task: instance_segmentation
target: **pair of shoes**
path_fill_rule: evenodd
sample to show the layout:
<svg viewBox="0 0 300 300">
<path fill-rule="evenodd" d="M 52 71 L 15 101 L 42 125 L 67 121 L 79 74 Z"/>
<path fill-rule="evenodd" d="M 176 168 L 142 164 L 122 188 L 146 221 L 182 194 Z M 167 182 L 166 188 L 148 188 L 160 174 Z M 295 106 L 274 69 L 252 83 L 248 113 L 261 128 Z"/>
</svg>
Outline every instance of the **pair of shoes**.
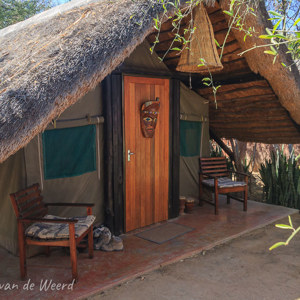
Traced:
<svg viewBox="0 0 300 300">
<path fill-rule="evenodd" d="M 101 247 L 109 243 L 111 239 L 111 233 L 109 229 L 108 228 L 103 226 L 104 227 L 95 228 L 93 232 L 94 242 L 94 249 L 96 250 L 100 250 Z"/>
<path fill-rule="evenodd" d="M 111 252 L 112 251 L 122 251 L 123 249 L 123 242 L 121 238 L 120 237 L 112 236 L 112 237 L 109 243 L 102 246 L 101 249 L 103 251 Z"/>
<path fill-rule="evenodd" d="M 95 227 L 93 229 L 93 236 L 94 238 L 98 238 L 102 236 L 104 235 L 102 234 L 108 235 L 106 234 L 110 234 L 110 230 L 106 227 L 102 225 L 101 226 Z"/>
</svg>

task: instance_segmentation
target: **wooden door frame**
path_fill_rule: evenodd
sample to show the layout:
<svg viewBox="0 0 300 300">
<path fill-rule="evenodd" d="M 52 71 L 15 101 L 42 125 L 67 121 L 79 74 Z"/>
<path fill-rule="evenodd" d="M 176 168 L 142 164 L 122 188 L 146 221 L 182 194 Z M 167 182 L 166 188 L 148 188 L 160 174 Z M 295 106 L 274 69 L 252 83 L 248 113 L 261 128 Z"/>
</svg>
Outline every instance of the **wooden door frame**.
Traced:
<svg viewBox="0 0 300 300">
<path fill-rule="evenodd" d="M 125 186 L 124 173 L 126 154 L 124 148 L 124 132 L 123 128 L 124 118 L 124 112 L 123 107 L 124 103 L 123 90 L 123 76 L 135 76 L 167 79 L 162 76 L 159 77 L 134 74 L 130 74 L 112 73 L 102 81 L 102 96 L 104 116 L 104 159 L 105 163 L 104 168 L 104 197 L 105 201 L 104 205 L 105 219 L 105 223 L 112 231 L 116 235 L 123 233 L 125 228 Z M 180 150 L 179 131 L 180 109 L 180 81 L 176 79 L 170 79 L 169 101 L 170 105 L 169 110 L 169 130 L 170 134 L 169 147 L 169 219 L 177 217 L 179 213 L 179 160 Z"/>
</svg>

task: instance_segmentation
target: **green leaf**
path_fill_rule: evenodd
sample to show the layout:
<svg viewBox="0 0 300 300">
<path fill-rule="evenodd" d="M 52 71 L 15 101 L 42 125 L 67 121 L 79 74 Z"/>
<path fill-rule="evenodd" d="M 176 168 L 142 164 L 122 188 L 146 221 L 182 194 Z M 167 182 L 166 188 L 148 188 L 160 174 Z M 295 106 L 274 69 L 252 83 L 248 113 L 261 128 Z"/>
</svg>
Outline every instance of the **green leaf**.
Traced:
<svg viewBox="0 0 300 300">
<path fill-rule="evenodd" d="M 271 14 L 278 17 L 282 17 L 282 15 L 274 11 L 269 11 L 268 10 L 269 14 Z"/>
<path fill-rule="evenodd" d="M 297 25 L 300 21 L 300 18 L 298 18 L 293 25 L 293 27 Z"/>
<path fill-rule="evenodd" d="M 212 78 L 206 77 L 201 80 L 203 81 L 211 81 L 211 79 Z"/>
<path fill-rule="evenodd" d="M 216 45 L 220 48 L 221 48 L 217 40 L 215 39 L 214 38 Z"/>
<path fill-rule="evenodd" d="M 233 12 L 223 10 L 225 11 L 222 12 L 232 17 L 233 16 Z"/>
<path fill-rule="evenodd" d="M 293 228 L 293 226 L 292 221 L 290 216 L 288 216 L 290 226 Z"/>
<path fill-rule="evenodd" d="M 177 47 L 173 47 L 175 48 L 171 48 L 171 50 L 176 51 L 181 51 L 181 49 Z"/>
<path fill-rule="evenodd" d="M 167 4 L 172 6 L 175 7 L 175 4 L 171 2 L 168 2 Z"/>
<path fill-rule="evenodd" d="M 237 0 L 231 0 L 230 5 L 230 11 L 232 11 L 232 9 L 236 1 Z"/>
<path fill-rule="evenodd" d="M 267 31 L 268 35 L 273 35 L 272 31 L 268 28 L 266 28 L 266 33 Z"/>
<path fill-rule="evenodd" d="M 286 40 L 287 40 L 289 39 L 285 36 L 278 34 L 276 34 L 275 37 L 278 38 Z"/>
<path fill-rule="evenodd" d="M 282 19 L 278 19 L 280 20 L 274 25 L 273 29 L 273 33 L 274 33 L 282 21 Z"/>
<path fill-rule="evenodd" d="M 283 224 L 277 224 L 275 225 L 277 228 L 286 229 L 292 229 L 294 228 L 289 225 Z"/>
<path fill-rule="evenodd" d="M 270 46 L 270 48 L 273 52 L 273 53 L 277 54 L 277 50 L 272 46 Z"/>
<path fill-rule="evenodd" d="M 284 242 L 277 242 L 279 243 L 275 243 L 274 245 L 269 248 L 270 251 L 280 246 L 286 245 L 286 243 Z"/>
<path fill-rule="evenodd" d="M 266 50 L 265 52 L 264 50 L 264 53 L 274 55 L 278 54 L 276 53 L 274 53 L 274 52 L 270 50 Z"/>
<path fill-rule="evenodd" d="M 274 37 L 273 35 L 260 35 L 259 38 L 264 39 L 270 39 Z"/>
</svg>

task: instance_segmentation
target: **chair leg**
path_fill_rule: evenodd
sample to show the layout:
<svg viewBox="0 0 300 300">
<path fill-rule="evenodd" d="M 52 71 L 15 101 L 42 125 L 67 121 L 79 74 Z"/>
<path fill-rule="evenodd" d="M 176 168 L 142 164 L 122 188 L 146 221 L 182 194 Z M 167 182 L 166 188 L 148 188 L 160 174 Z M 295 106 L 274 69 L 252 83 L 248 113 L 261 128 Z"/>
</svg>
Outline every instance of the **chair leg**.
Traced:
<svg viewBox="0 0 300 300">
<path fill-rule="evenodd" d="M 218 194 L 218 188 L 215 188 L 215 196 L 214 194 L 215 200 L 215 215 L 218 215 L 218 199 L 219 201 L 218 197 L 219 199 Z"/>
<path fill-rule="evenodd" d="M 50 251 L 50 246 L 46 246 L 46 248 L 45 252 L 46 256 L 50 256 L 51 250 Z"/>
<path fill-rule="evenodd" d="M 75 231 L 75 227 L 74 223 L 70 223 L 72 224 L 69 224 L 69 233 L 70 241 L 69 239 L 70 247 L 70 253 L 72 268 L 72 279 L 76 282 L 78 281 L 78 277 L 77 262 L 77 251 L 76 246 Z"/>
<path fill-rule="evenodd" d="M 93 245 L 93 227 L 92 225 L 88 234 L 88 244 L 89 258 L 93 258 L 93 250 L 94 252 Z"/>
<path fill-rule="evenodd" d="M 203 206 L 203 199 L 202 201 L 203 193 L 203 189 L 201 177 L 200 176 L 199 189 L 199 206 Z"/>
<path fill-rule="evenodd" d="M 26 256 L 26 247 L 25 240 L 24 227 L 23 223 L 19 222 L 18 223 L 18 239 L 19 249 L 20 267 L 20 272 L 21 278 L 22 280 L 26 279 L 27 275 Z"/>
<path fill-rule="evenodd" d="M 230 204 L 230 196 L 231 195 L 227 194 L 227 204 Z"/>
<path fill-rule="evenodd" d="M 247 201 L 248 193 L 248 189 L 247 186 L 244 192 L 244 201 L 243 210 L 246 211 L 247 211 Z"/>
</svg>

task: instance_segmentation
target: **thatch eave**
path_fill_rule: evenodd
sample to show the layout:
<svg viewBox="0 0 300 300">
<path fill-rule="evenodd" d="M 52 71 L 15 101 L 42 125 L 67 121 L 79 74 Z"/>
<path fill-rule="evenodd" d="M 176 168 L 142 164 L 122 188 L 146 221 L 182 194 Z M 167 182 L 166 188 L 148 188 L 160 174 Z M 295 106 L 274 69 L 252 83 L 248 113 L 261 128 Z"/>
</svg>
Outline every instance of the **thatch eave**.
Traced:
<svg viewBox="0 0 300 300">
<path fill-rule="evenodd" d="M 128 57 L 153 29 L 153 18 L 162 15 L 163 7 L 155 0 L 118 0 L 113 2 L 101 0 L 76 0 L 42 13 L 27 20 L 4 29 L 0 31 L 0 149 L 0 163 L 24 146 L 36 135 L 44 130 L 48 124 L 100 82 Z M 282 105 L 288 110 L 295 121 L 300 124 L 300 108 L 299 73 L 294 69 L 291 73 L 278 62 L 272 65 L 272 57 L 263 54 L 263 49 L 257 49 L 246 54 L 247 61 L 254 72 L 259 73 L 269 81 L 273 89 L 278 96 Z M 254 44 L 265 43 L 256 37 L 247 38 L 245 44 L 243 40 L 243 34 L 235 33 L 242 48 L 245 49 Z M 248 19 L 261 35 L 265 25 L 263 18 L 265 11 L 261 8 L 262 17 L 258 14 L 257 18 Z M 225 10 L 228 0 L 222 0 L 222 5 Z M 282 52 L 281 58 L 285 62 L 286 54 Z M 172 15 L 172 7 L 170 6 L 169 15 Z M 214 3 L 209 0 L 205 2 Z"/>
<path fill-rule="evenodd" d="M 49 123 L 66 109 L 98 84 L 120 64 L 145 38 L 153 29 L 153 18 L 162 15 L 163 8 L 159 1 L 144 0 L 134 1 L 129 0 L 107 1 L 81 0 L 71 2 L 50 10 L 17 24 L 0 31 L 0 68 L 1 72 L 0 91 L 0 163 L 24 146 L 36 135 L 44 130 Z M 169 5 L 169 13 L 172 14 L 172 6 Z"/>
<path fill-rule="evenodd" d="M 264 51 L 268 49 L 264 47 L 254 49 L 244 54 L 248 64 L 252 71 L 259 74 L 268 80 L 283 107 L 288 110 L 293 120 L 298 124 L 300 124 L 300 77 L 298 68 L 294 63 L 290 55 L 286 53 L 287 51 L 286 47 L 282 46 L 279 52 L 279 56 L 274 64 L 273 62 L 274 56 L 265 54 Z M 259 39 L 259 35 L 265 34 L 265 28 L 272 28 L 264 3 L 260 1 L 255 16 L 248 14 L 245 19 L 246 28 L 247 26 L 251 26 L 255 28 L 256 33 L 249 37 L 248 36 L 244 42 L 244 33 L 239 31 L 235 30 L 233 32 L 243 51 L 251 48 L 255 45 L 264 45 L 268 44 L 268 40 Z M 230 2 L 225 0 L 221 0 L 220 5 L 223 10 L 228 10 Z M 282 62 L 288 66 L 292 65 L 291 70 L 281 65 Z"/>
</svg>

